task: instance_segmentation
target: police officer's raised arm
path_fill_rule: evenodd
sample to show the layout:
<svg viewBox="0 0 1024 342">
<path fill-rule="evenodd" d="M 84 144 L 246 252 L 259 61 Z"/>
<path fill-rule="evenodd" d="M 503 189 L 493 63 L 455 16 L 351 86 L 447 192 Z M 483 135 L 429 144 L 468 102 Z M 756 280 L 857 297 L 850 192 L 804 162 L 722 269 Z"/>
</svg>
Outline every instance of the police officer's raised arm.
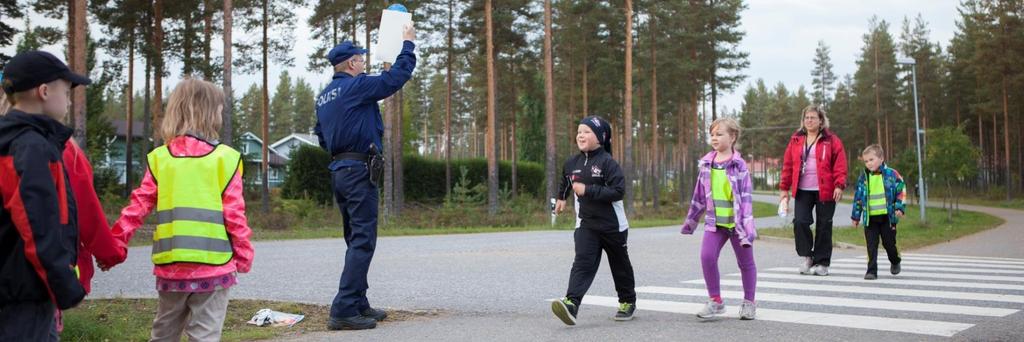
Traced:
<svg viewBox="0 0 1024 342">
<path fill-rule="evenodd" d="M 384 71 L 379 75 L 369 76 L 363 77 L 358 86 L 366 95 L 363 99 L 366 103 L 379 101 L 390 96 L 402 88 L 407 81 L 411 79 L 412 73 L 416 65 L 416 57 L 414 52 L 415 46 L 415 28 L 410 24 L 404 27 L 403 36 L 404 40 L 402 50 L 390 70 Z"/>
</svg>

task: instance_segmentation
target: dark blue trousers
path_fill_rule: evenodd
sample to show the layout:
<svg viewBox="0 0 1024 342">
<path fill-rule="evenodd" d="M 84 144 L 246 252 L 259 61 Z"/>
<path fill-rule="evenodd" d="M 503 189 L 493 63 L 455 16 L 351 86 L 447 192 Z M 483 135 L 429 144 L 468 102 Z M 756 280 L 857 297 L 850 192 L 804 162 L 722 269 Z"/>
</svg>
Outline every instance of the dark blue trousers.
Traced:
<svg viewBox="0 0 1024 342">
<path fill-rule="evenodd" d="M 344 267 L 340 279 L 338 292 L 332 303 L 331 316 L 337 318 L 353 317 L 370 307 L 366 294 L 368 287 L 367 275 L 374 252 L 377 238 L 377 227 L 379 194 L 377 187 L 369 182 L 369 173 L 365 164 L 360 164 L 342 168 L 332 172 L 333 191 L 344 221 L 344 237 L 348 248 L 345 255 Z"/>
</svg>

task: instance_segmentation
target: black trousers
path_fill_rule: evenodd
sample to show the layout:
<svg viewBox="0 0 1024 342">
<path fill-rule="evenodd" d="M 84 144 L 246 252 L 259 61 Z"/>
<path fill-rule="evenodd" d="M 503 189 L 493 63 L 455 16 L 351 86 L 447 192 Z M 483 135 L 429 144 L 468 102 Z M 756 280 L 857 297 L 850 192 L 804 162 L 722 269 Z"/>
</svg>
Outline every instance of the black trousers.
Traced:
<svg viewBox="0 0 1024 342">
<path fill-rule="evenodd" d="M 837 202 L 831 201 L 825 202 L 819 201 L 819 191 L 810 191 L 798 190 L 795 198 L 794 213 L 794 235 L 797 254 L 804 257 L 812 257 L 814 265 L 829 266 L 832 252 L 832 240 L 833 218 Z M 816 223 L 813 236 L 810 229 L 812 223 Z"/>
<path fill-rule="evenodd" d="M 39 302 L 25 302 L 11 303 L 0 305 L 0 341 L 60 341 L 55 329 L 55 307 L 49 300 Z"/>
<path fill-rule="evenodd" d="M 581 227 L 575 230 L 574 236 L 575 242 L 575 260 L 572 266 L 566 297 L 579 305 L 592 283 L 600 265 L 602 249 L 607 255 L 619 302 L 632 303 L 636 302 L 634 274 L 627 250 L 627 243 L 628 231 L 619 232 L 617 228 L 611 228 L 606 230 Z"/>
<path fill-rule="evenodd" d="M 884 249 L 891 264 L 899 264 L 901 261 L 896 244 L 896 236 L 897 232 L 894 226 L 891 225 L 888 215 L 876 215 L 869 217 L 869 222 L 865 227 L 864 232 L 867 246 L 868 258 L 868 266 L 867 273 L 873 274 L 877 274 L 877 259 L 879 239 L 880 238 Z"/>
</svg>

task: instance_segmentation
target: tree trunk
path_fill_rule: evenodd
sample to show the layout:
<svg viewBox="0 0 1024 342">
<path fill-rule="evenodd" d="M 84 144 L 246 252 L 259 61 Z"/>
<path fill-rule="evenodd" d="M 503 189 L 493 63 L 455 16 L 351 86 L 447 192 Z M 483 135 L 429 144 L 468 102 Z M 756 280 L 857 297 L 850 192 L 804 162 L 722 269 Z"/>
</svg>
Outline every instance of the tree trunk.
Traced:
<svg viewBox="0 0 1024 342">
<path fill-rule="evenodd" d="M 981 161 L 982 169 L 981 167 L 982 183 L 983 187 L 987 190 L 987 174 L 985 165 L 986 163 L 986 155 L 984 148 L 984 140 L 983 131 L 984 125 L 980 111 L 979 110 L 977 114 L 978 118 L 978 139 L 979 151 L 981 151 Z"/>
<path fill-rule="evenodd" d="M 582 82 L 582 113 L 581 117 L 576 119 L 581 119 L 586 116 L 590 115 L 589 107 L 588 90 L 589 82 L 588 84 L 589 69 L 588 56 L 586 50 L 583 57 Z"/>
<path fill-rule="evenodd" d="M 632 148 L 632 71 L 633 37 L 632 24 L 633 26 L 633 17 L 632 0 L 625 0 L 625 7 L 626 22 L 625 27 L 625 81 L 624 104 L 624 121 L 623 132 L 624 140 L 623 169 L 625 177 L 625 208 L 628 214 L 633 212 L 633 203 L 634 190 L 632 184 L 632 180 L 634 176 Z"/>
<path fill-rule="evenodd" d="M 881 121 L 881 115 L 879 81 L 879 55 L 877 38 L 873 34 L 872 39 L 874 58 L 873 60 L 874 64 L 874 70 L 875 80 L 873 89 L 875 95 L 876 113 L 875 111 L 876 123 L 876 131 L 877 137 L 876 141 L 880 144 L 884 143 L 883 139 Z M 888 150 L 891 146 L 883 146 Z"/>
<path fill-rule="evenodd" d="M 544 23 L 544 61 L 545 83 L 545 116 L 546 144 L 545 171 L 546 187 L 545 198 L 555 198 L 557 176 L 556 163 L 556 154 L 555 123 L 554 118 L 555 114 L 553 82 L 552 33 L 552 19 L 551 0 L 544 0 L 544 7 L 545 14 Z"/>
<path fill-rule="evenodd" d="M 1010 122 L 1008 116 L 1008 84 L 1007 75 L 1003 74 L 1001 82 L 1003 115 L 1004 121 L 1004 143 L 1005 165 L 1005 176 L 1006 198 L 1007 202 L 1011 199 L 1012 185 L 1011 172 L 1009 129 Z"/>
<path fill-rule="evenodd" d="M 150 142 L 155 127 L 150 124 L 151 120 L 151 87 L 152 65 L 152 59 L 150 55 L 146 53 L 145 62 L 145 76 L 143 104 L 143 126 L 142 153 L 144 155 L 148 154 L 151 148 Z M 148 158 L 141 158 L 142 165 L 148 170 Z"/>
<path fill-rule="evenodd" d="M 204 60 L 202 71 L 205 79 L 212 82 L 214 77 L 211 55 L 212 42 L 213 20 L 212 0 L 204 0 L 203 5 L 204 28 L 203 35 L 204 33 L 203 46 L 203 62 Z"/>
<path fill-rule="evenodd" d="M 127 86 L 125 91 L 126 95 L 126 125 L 127 129 L 126 134 L 125 165 L 125 186 L 123 195 L 124 199 L 129 197 L 134 184 L 132 177 L 132 166 L 133 150 L 132 146 L 133 140 L 133 106 L 134 94 L 133 85 L 135 53 L 134 52 L 135 45 L 134 32 L 134 27 L 129 39 L 128 47 L 129 51 L 128 64 Z"/>
<path fill-rule="evenodd" d="M 999 134 L 997 123 L 997 118 L 996 113 L 992 112 L 992 151 L 991 164 L 992 168 L 991 171 L 993 176 L 992 177 L 994 181 L 998 181 L 999 169 L 1000 168 L 999 161 L 999 151 L 998 140 Z"/>
<path fill-rule="evenodd" d="M 448 0 L 448 16 L 446 60 L 446 87 L 447 89 L 445 101 L 445 110 L 446 110 L 444 131 L 445 170 L 445 180 L 446 198 L 450 198 L 452 185 L 451 162 L 451 150 L 452 146 L 451 131 L 452 99 L 452 93 L 453 89 L 452 85 L 453 39 L 453 12 L 454 0 Z"/>
<path fill-rule="evenodd" d="M 492 0 L 485 0 L 486 49 L 487 105 L 487 129 L 485 147 L 488 166 L 488 210 L 491 215 L 498 213 L 498 192 L 499 180 L 498 167 L 496 155 L 496 111 L 495 104 L 496 89 L 495 80 L 493 34 Z"/>
<path fill-rule="evenodd" d="M 87 30 L 86 0 L 73 0 L 68 2 L 69 14 L 69 53 L 70 69 L 77 74 L 87 75 L 87 67 L 86 62 L 87 48 L 86 44 Z M 76 141 L 83 149 L 87 149 L 86 114 L 86 94 L 85 87 L 76 87 L 71 90 L 71 115 L 73 119 L 74 136 Z"/>
<path fill-rule="evenodd" d="M 397 97 L 393 95 L 384 100 L 383 122 L 384 126 L 383 143 L 384 145 L 382 153 L 384 154 L 385 164 L 383 195 L 384 196 L 383 213 L 382 217 L 385 223 L 389 222 L 394 216 L 394 203 L 395 175 L 394 171 L 395 165 L 394 140 L 395 105 L 393 100 Z M 392 65 L 386 62 L 383 65 L 383 71 L 389 71 Z"/>
<path fill-rule="evenodd" d="M 517 151 L 517 139 L 515 138 L 516 132 L 516 121 L 515 114 L 513 114 L 512 119 L 510 130 L 511 140 L 511 196 L 514 200 L 517 196 L 518 190 L 518 173 L 517 166 L 518 168 L 517 158 L 518 160 Z"/>
<path fill-rule="evenodd" d="M 269 23 L 268 12 L 268 0 L 262 0 L 262 7 L 262 79 L 263 84 L 261 105 L 262 116 L 262 173 L 261 200 L 262 210 L 266 213 L 270 213 L 269 195 L 269 153 L 268 144 L 270 143 L 269 136 L 269 95 L 268 90 L 269 86 L 268 79 L 268 27 Z"/>
<path fill-rule="evenodd" d="M 223 17 L 223 89 L 225 93 L 225 104 L 222 119 L 222 128 L 221 141 L 231 144 L 233 144 L 233 126 L 232 122 L 233 116 L 233 109 L 232 72 L 232 33 L 233 5 L 232 0 L 224 0 Z"/>
<path fill-rule="evenodd" d="M 162 78 L 164 69 L 163 52 L 163 46 L 164 34 L 162 26 L 163 16 L 163 0 L 155 0 L 153 11 L 154 15 L 153 30 L 153 44 L 154 48 L 153 55 L 153 92 L 154 94 L 151 103 L 151 115 L 153 131 L 153 143 L 159 145 L 161 140 L 159 127 L 163 117 L 162 100 L 163 95 L 162 92 Z"/>
<path fill-rule="evenodd" d="M 661 177 L 658 171 L 660 166 L 660 158 L 658 141 L 660 136 L 658 127 L 659 123 L 657 81 L 657 52 L 655 30 L 655 23 L 651 22 L 651 27 L 651 121 L 652 128 L 651 131 L 651 167 L 653 176 L 651 180 L 654 186 L 652 190 L 653 208 L 658 211 L 660 205 L 659 200 L 660 187 L 658 181 Z"/>
<path fill-rule="evenodd" d="M 370 49 L 371 41 L 371 30 L 372 32 L 371 24 L 370 1 L 366 0 L 364 3 L 364 12 L 365 24 L 365 49 L 367 50 L 365 58 L 365 73 L 370 74 L 371 70 L 372 62 Z"/>
<path fill-rule="evenodd" d="M 183 35 L 182 44 L 182 62 L 183 66 L 182 73 L 183 76 L 188 76 L 193 74 L 194 70 L 193 45 L 194 37 L 194 29 L 192 13 L 194 11 L 185 11 L 184 16 L 184 22 L 189 24 L 183 26 L 182 35 Z"/>
<path fill-rule="evenodd" d="M 684 102 L 680 100 L 681 101 L 677 101 L 678 106 L 677 113 L 677 130 L 675 155 L 677 155 L 676 162 L 676 177 L 677 189 L 679 194 L 678 203 L 679 207 L 683 207 L 687 204 L 686 197 L 687 190 L 684 185 L 684 178 L 686 146 L 686 139 L 687 133 L 685 120 L 686 116 Z"/>
<path fill-rule="evenodd" d="M 403 140 L 404 100 L 403 91 L 399 89 L 391 98 L 393 108 L 393 129 L 394 131 L 392 152 L 394 160 L 393 164 L 394 184 L 393 182 L 394 202 L 392 205 L 392 214 L 396 217 L 400 216 L 404 205 L 404 195 L 403 166 L 402 162 L 403 152 Z"/>
</svg>

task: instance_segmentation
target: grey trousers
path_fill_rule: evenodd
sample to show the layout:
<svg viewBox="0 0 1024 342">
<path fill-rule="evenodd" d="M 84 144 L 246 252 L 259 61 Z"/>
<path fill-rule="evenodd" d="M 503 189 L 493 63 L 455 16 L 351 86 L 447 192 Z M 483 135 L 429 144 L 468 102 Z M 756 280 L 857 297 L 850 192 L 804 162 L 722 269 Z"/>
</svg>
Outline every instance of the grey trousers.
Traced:
<svg viewBox="0 0 1024 342">
<path fill-rule="evenodd" d="M 215 291 L 194 293 L 184 292 L 168 292 L 160 291 L 157 312 L 153 325 L 150 341 L 180 341 L 183 332 L 187 335 L 189 341 L 220 341 L 228 303 L 228 289 L 221 288 Z"/>
</svg>

